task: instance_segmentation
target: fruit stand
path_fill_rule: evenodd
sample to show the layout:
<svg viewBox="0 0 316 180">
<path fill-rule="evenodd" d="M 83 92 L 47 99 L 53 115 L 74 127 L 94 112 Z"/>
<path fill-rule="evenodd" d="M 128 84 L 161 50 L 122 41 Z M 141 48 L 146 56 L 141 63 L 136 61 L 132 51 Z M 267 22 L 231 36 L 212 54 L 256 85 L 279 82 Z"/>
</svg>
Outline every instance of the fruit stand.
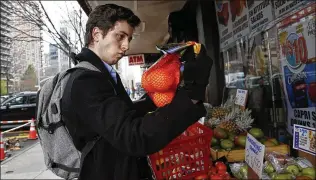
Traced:
<svg viewBox="0 0 316 180">
<path fill-rule="evenodd" d="M 234 103 L 236 99 L 232 98 L 226 102 L 222 107 L 208 108 L 208 115 L 206 119 L 205 125 L 212 129 L 213 129 L 214 135 L 212 139 L 211 147 L 211 155 L 213 159 L 218 159 L 225 156 L 229 162 L 237 162 L 245 160 L 245 150 L 247 132 L 256 138 L 263 144 L 267 147 L 266 151 L 272 152 L 273 151 L 282 153 L 289 154 L 289 145 L 280 143 L 274 138 L 266 137 L 260 128 L 252 128 L 253 119 L 251 116 L 251 110 L 247 109 L 244 110 Z"/>
<path fill-rule="evenodd" d="M 236 1 L 215 1 L 222 59 L 224 63 L 225 84 L 222 105 L 215 107 L 206 106 L 207 114 L 204 121 L 206 126 L 213 130 L 213 136 L 211 142 L 211 158 L 214 163 L 223 162 L 231 176 L 240 179 L 304 179 L 308 180 L 315 179 L 315 154 L 316 150 L 315 121 L 310 117 L 316 112 L 315 87 L 316 78 L 315 59 L 315 30 L 316 4 L 309 1 L 246 1 L 234 0 Z M 221 178 L 215 177 L 214 179 L 226 179 L 222 176 Z M 240 98 L 240 92 L 245 94 Z M 211 167 L 210 174 L 214 174 Z"/>
<path fill-rule="evenodd" d="M 301 1 L 296 4 L 289 1 L 246 1 L 234 0 L 236 1 L 215 1 L 221 43 L 220 45 L 223 57 L 226 85 L 224 89 L 229 91 L 220 106 L 205 105 L 207 113 L 202 124 L 213 132 L 209 137 L 209 142 L 205 142 L 206 135 L 202 141 L 187 134 L 183 135 L 165 148 L 149 157 L 150 164 L 157 179 L 193 179 L 197 180 L 226 179 L 300 179 L 315 180 L 315 157 L 316 147 L 315 122 L 311 117 L 316 117 L 316 105 L 312 90 L 316 81 L 316 76 L 312 77 L 316 72 L 315 66 L 316 60 L 314 51 L 308 54 L 305 41 L 299 33 L 305 32 L 308 36 L 312 34 L 315 41 L 315 24 L 310 20 L 315 20 L 316 14 L 316 3 L 309 3 Z M 180 83 L 179 79 L 171 80 L 171 76 L 179 77 L 179 72 L 168 69 L 160 60 L 160 68 L 170 72 L 158 81 L 155 92 L 161 91 L 160 85 L 168 85 L 167 90 L 174 86 L 168 81 Z M 280 70 L 280 62 L 287 58 L 291 61 L 285 65 L 292 64 L 296 74 L 285 69 Z M 158 107 L 163 106 L 171 101 L 174 94 L 167 98 L 152 98 Z M 144 75 L 144 86 L 147 91 L 151 89 L 152 80 Z M 295 53 L 300 53 L 299 57 L 304 57 L 306 64 L 302 65 L 301 59 L 295 59 Z M 300 156 L 294 153 L 297 150 L 309 154 L 309 156 Z M 285 24 L 294 23 L 296 27 L 284 28 Z M 168 58 L 165 63 L 170 63 L 178 70 L 178 65 L 172 63 Z M 194 136 L 204 136 L 200 131 L 196 131 Z M 256 25 L 255 21 L 261 19 L 262 15 L 264 20 Z M 163 76 L 164 72 L 158 72 L 159 78 Z M 282 41 L 284 47 L 277 47 Z M 315 47 L 315 43 L 310 42 L 311 46 Z M 312 57 L 307 61 L 307 54 Z M 173 55 L 166 53 L 169 58 Z M 285 41 L 289 37 L 294 39 Z M 152 72 L 157 71 L 153 67 Z M 167 93 L 166 89 L 161 93 Z M 282 56 L 286 58 L 278 59 Z"/>
</svg>

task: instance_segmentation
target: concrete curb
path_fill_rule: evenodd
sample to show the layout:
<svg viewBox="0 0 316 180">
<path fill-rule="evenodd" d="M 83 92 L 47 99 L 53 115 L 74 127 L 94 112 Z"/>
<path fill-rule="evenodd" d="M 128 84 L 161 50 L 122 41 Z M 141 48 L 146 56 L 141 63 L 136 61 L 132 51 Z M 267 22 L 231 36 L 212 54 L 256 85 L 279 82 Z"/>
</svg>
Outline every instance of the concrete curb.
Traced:
<svg viewBox="0 0 316 180">
<path fill-rule="evenodd" d="M 9 158 L 8 158 L 1 162 L 1 165 L 3 165 L 15 158 L 21 155 L 32 148 L 39 144 L 40 142 L 39 141 L 34 144 L 28 147 L 22 151 Z"/>
</svg>

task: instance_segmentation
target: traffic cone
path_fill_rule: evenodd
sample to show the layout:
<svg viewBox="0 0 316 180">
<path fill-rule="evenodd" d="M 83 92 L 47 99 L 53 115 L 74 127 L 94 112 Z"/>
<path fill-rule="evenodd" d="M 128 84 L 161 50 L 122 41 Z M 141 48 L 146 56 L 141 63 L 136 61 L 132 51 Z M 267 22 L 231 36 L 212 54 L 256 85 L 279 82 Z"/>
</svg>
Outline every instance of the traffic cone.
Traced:
<svg viewBox="0 0 316 180">
<path fill-rule="evenodd" d="M 4 147 L 3 136 L 1 132 L 0 133 L 1 138 L 0 136 L 1 140 L 0 141 L 0 161 L 3 161 L 5 158 L 5 152 Z"/>
<path fill-rule="evenodd" d="M 35 126 L 34 119 L 32 119 L 30 128 L 29 135 L 28 139 L 33 140 L 37 139 L 38 138 L 37 135 L 35 128 Z"/>
</svg>

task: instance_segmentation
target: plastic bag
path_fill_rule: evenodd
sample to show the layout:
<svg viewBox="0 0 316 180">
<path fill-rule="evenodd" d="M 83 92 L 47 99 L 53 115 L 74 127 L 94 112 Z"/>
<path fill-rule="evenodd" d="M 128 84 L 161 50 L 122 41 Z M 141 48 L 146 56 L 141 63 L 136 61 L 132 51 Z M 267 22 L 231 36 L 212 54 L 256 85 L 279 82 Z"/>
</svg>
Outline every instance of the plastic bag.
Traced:
<svg viewBox="0 0 316 180">
<path fill-rule="evenodd" d="M 309 167 L 313 167 L 313 166 L 310 161 L 305 158 L 301 157 L 299 157 L 295 159 L 296 164 L 298 165 L 300 169 L 308 168 Z"/>
<path fill-rule="evenodd" d="M 287 164 L 291 163 L 295 163 L 295 162 L 294 158 L 284 154 L 276 152 L 272 151 L 274 152 L 270 152 L 266 153 L 266 160 L 270 162 L 272 165 L 274 169 L 277 173 L 282 173 L 286 167 Z"/>
<path fill-rule="evenodd" d="M 234 163 L 229 165 L 232 173 L 234 177 L 236 177 L 238 179 L 248 179 L 248 165 L 245 163 Z"/>
</svg>

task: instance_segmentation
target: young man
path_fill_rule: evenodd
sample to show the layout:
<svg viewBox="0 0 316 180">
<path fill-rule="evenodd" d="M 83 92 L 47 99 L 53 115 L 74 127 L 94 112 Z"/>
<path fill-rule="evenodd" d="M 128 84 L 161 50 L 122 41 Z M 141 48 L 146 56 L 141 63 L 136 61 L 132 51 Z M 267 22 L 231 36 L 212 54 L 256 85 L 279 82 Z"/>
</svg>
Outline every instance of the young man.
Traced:
<svg viewBox="0 0 316 180">
<path fill-rule="evenodd" d="M 88 61 L 102 72 L 79 69 L 72 73 L 66 87 L 70 91 L 65 91 L 62 102 L 62 113 L 66 118 L 66 123 L 75 145 L 78 150 L 82 150 L 83 146 L 97 136 L 101 137 L 84 160 L 79 179 L 110 180 L 141 179 L 141 172 L 145 172 L 145 167 L 139 163 L 139 159 L 160 150 L 185 130 L 189 126 L 198 121 L 206 113 L 203 104 L 204 94 L 212 62 L 207 58 L 198 58 L 184 67 L 184 80 L 188 81 L 184 88 L 178 90 L 172 102 L 168 105 L 157 110 L 153 113 L 146 113 L 156 108 L 151 101 L 143 101 L 133 104 L 126 92 L 118 75 L 111 66 L 117 63 L 129 48 L 129 44 L 135 27 L 140 24 L 140 20 L 130 9 L 111 4 L 97 6 L 91 13 L 87 22 L 85 40 L 86 46 L 76 57 L 81 61 Z M 194 59 L 193 50 L 183 57 L 188 61 Z"/>
</svg>

